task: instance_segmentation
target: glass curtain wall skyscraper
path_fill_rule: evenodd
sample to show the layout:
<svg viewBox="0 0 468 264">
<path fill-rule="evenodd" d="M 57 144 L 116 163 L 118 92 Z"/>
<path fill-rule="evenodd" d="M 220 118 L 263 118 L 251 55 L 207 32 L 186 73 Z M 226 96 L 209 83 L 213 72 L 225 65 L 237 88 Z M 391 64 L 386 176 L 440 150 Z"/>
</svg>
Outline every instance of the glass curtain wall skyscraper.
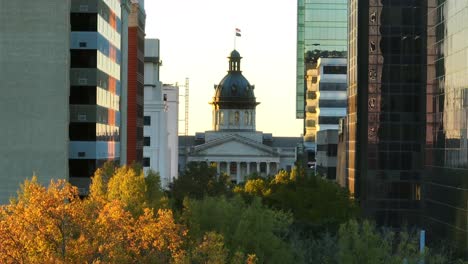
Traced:
<svg viewBox="0 0 468 264">
<path fill-rule="evenodd" d="M 347 172 L 350 191 L 355 195 L 366 215 L 374 218 L 379 225 L 400 226 L 405 223 L 418 225 L 421 218 L 421 180 L 423 169 L 426 73 L 426 23 L 425 19 L 426 1 L 400 1 L 350 0 L 349 5 L 350 14 L 349 19 L 348 93 L 347 138 Z"/>
<path fill-rule="evenodd" d="M 319 57 L 346 57 L 347 45 L 347 0 L 298 0 L 297 21 L 297 75 L 296 98 L 296 118 L 303 119 L 305 115 L 305 74 L 308 68 L 315 64 Z"/>
<path fill-rule="evenodd" d="M 425 179 L 424 183 L 425 191 L 425 222 L 429 240 L 445 239 L 454 243 L 466 253 L 468 237 L 468 106 L 468 59 L 468 23 L 468 0 L 428 0 L 428 22 L 427 61 L 428 65 L 427 84 L 426 146 Z"/>
</svg>

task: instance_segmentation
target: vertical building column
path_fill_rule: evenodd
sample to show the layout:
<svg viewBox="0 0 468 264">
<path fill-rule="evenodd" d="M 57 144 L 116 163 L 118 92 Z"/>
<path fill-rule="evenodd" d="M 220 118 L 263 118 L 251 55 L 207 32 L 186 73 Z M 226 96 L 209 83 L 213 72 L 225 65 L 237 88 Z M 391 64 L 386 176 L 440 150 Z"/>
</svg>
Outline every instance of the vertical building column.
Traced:
<svg viewBox="0 0 468 264">
<path fill-rule="evenodd" d="M 270 173 L 270 162 L 266 162 L 266 175 L 268 176 Z"/>
<path fill-rule="evenodd" d="M 241 162 L 236 162 L 237 167 L 236 174 L 237 172 L 236 178 L 237 184 L 239 184 L 241 179 L 240 163 Z"/>
<path fill-rule="evenodd" d="M 276 172 L 274 173 L 278 173 L 279 172 L 280 164 L 279 162 L 274 163 L 276 164 Z"/>
<path fill-rule="evenodd" d="M 226 172 L 228 176 L 232 176 L 231 175 L 230 167 L 231 163 L 232 162 L 228 161 L 226 163 Z"/>
<path fill-rule="evenodd" d="M 218 164 L 216 165 L 217 167 L 217 174 L 220 175 L 220 162 L 219 161 L 215 164 Z"/>
<path fill-rule="evenodd" d="M 257 162 L 257 174 L 261 175 L 260 174 L 260 162 Z"/>
<path fill-rule="evenodd" d="M 246 162 L 246 167 L 247 165 L 246 172 L 248 176 L 250 173 L 250 162 Z"/>
</svg>

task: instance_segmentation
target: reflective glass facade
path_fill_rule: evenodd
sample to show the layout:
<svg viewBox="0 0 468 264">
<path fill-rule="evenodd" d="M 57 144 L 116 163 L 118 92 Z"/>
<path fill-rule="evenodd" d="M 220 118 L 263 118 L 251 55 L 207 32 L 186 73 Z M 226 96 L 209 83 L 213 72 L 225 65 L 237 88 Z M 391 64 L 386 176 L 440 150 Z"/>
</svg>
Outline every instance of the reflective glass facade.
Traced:
<svg viewBox="0 0 468 264">
<path fill-rule="evenodd" d="M 307 69 L 314 64 L 319 57 L 346 57 L 347 43 L 347 0 L 298 0 L 297 23 L 297 74 L 296 97 L 296 117 L 302 119 L 305 114 L 305 93 L 306 89 L 305 82 L 305 74 Z"/>
<path fill-rule="evenodd" d="M 70 182 L 81 188 L 87 189 L 90 177 L 98 167 L 108 160 L 118 161 L 120 157 L 120 105 L 121 85 L 120 81 L 121 49 L 121 12 L 119 0 L 97 0 L 89 1 L 85 4 L 79 1 L 72 1 L 72 5 L 70 18 L 71 30 L 70 65 L 70 113 L 69 136 L 70 140 L 69 159 Z"/>
<path fill-rule="evenodd" d="M 426 36 L 425 1 L 351 0 L 349 21 L 348 102 L 347 131 L 348 135 L 347 172 L 350 190 L 360 203 L 365 214 L 374 218 L 379 225 L 393 226 L 397 227 L 403 224 L 419 225 L 421 217 L 421 180 L 423 169 L 424 140 L 422 136 L 425 122 L 426 56 L 425 41 Z"/>
<path fill-rule="evenodd" d="M 442 238 L 455 243 L 466 252 L 468 236 L 468 105 L 468 23 L 468 0 L 429 0 L 427 22 L 428 20 L 428 50 L 427 101 L 426 150 L 425 167 L 426 171 L 425 186 L 425 219 L 429 237 L 435 240 Z"/>
</svg>

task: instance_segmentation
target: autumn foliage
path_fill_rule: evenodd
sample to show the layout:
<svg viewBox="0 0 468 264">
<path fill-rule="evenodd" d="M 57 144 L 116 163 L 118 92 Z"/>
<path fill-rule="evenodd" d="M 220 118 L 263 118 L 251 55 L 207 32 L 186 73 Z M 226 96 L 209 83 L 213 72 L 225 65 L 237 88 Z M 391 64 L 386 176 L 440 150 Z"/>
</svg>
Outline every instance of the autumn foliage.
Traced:
<svg viewBox="0 0 468 264">
<path fill-rule="evenodd" d="M 110 178 L 104 184 L 101 175 L 95 178 L 101 181 L 95 182 L 89 198 L 80 199 L 77 189 L 63 180 L 52 181 L 47 188 L 39 184 L 35 178 L 23 184 L 17 198 L 7 205 L 0 208 L 0 263 L 181 263 L 185 261 L 184 238 L 186 231 L 182 225 L 176 223 L 171 210 L 167 209 L 155 210 L 147 206 L 150 202 L 145 200 L 146 186 L 143 174 L 124 166 L 114 172 L 115 178 Z M 114 180 L 118 180 L 132 188 L 124 188 Z M 98 183 L 101 193 L 96 193 Z"/>
</svg>

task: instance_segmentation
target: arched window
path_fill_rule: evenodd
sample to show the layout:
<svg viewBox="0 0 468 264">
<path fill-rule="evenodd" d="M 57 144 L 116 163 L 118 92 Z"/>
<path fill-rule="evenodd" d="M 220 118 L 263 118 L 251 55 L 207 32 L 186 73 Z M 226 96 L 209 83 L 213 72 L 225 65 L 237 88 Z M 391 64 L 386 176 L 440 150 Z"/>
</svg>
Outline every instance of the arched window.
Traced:
<svg viewBox="0 0 468 264">
<path fill-rule="evenodd" d="M 235 124 L 236 125 L 238 126 L 240 122 L 240 118 L 239 113 L 237 110 L 234 114 Z"/>
<path fill-rule="evenodd" d="M 224 125 L 224 112 L 222 111 L 219 112 L 220 116 L 220 120 L 219 123 L 220 125 Z"/>
<path fill-rule="evenodd" d="M 229 125 L 233 125 L 234 123 L 234 114 L 235 113 L 231 112 L 229 114 Z"/>
</svg>

